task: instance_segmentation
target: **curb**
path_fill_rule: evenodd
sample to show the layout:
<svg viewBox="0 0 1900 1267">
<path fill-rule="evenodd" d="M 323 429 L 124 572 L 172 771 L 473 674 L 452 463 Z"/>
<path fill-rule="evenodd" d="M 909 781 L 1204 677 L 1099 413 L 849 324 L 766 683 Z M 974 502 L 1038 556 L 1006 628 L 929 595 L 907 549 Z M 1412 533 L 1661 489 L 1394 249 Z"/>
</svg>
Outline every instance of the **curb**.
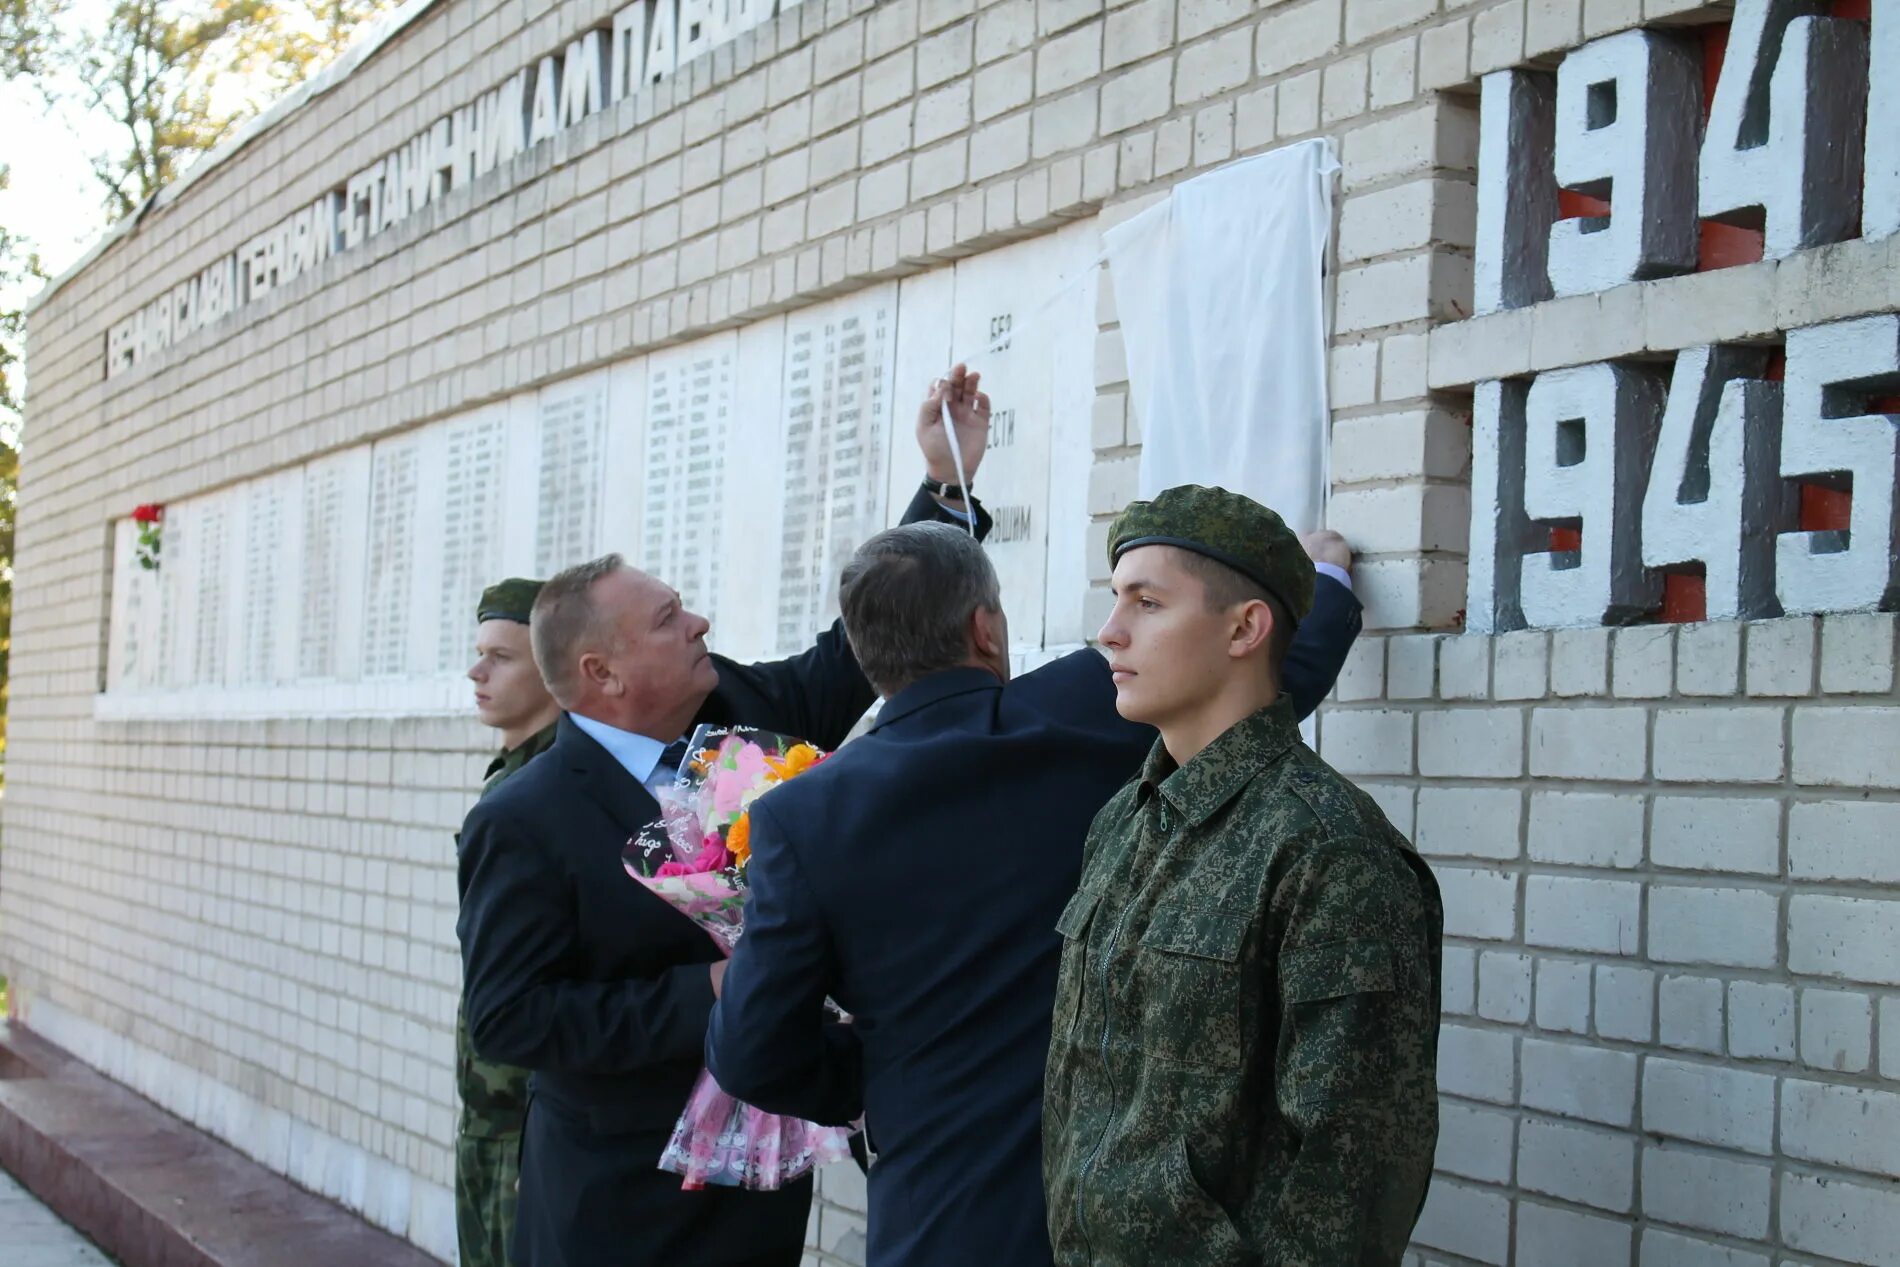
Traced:
<svg viewBox="0 0 1900 1267">
<path fill-rule="evenodd" d="M 30 1192 L 126 1267 L 415 1267 L 441 1267 L 438 1260 L 281 1176 L 116 1083 L 19 1025 L 0 1022 L 0 1164 Z"/>
</svg>

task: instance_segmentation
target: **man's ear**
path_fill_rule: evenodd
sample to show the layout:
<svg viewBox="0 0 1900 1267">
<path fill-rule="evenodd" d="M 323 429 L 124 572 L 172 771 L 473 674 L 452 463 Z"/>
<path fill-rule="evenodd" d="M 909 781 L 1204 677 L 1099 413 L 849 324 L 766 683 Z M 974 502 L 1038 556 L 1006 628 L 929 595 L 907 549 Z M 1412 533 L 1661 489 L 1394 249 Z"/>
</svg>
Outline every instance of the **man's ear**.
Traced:
<svg viewBox="0 0 1900 1267">
<path fill-rule="evenodd" d="M 1254 654 L 1267 646 L 1273 631 L 1274 614 L 1268 603 L 1256 599 L 1243 604 L 1234 616 L 1230 632 L 1229 657 L 1239 659 Z"/>
<path fill-rule="evenodd" d="M 1006 653 L 1002 640 L 1001 622 L 998 618 L 999 613 L 979 604 L 973 611 L 970 618 L 970 632 L 973 649 L 981 658 L 994 659 Z"/>
<path fill-rule="evenodd" d="M 605 658 L 597 653 L 592 651 L 583 653 L 578 666 L 578 679 L 593 686 L 607 696 L 617 696 L 623 692 L 623 685 L 613 673 Z"/>
</svg>

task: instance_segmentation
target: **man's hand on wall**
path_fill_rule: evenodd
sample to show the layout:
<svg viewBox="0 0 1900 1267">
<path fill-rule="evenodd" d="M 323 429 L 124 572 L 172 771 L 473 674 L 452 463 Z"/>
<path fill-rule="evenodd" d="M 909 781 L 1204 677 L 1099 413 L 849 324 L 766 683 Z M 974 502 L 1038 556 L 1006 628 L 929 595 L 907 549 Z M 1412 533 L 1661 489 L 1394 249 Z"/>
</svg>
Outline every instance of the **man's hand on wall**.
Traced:
<svg viewBox="0 0 1900 1267">
<path fill-rule="evenodd" d="M 1327 563 L 1349 571 L 1352 563 L 1352 552 L 1344 537 L 1336 532 L 1324 529 L 1315 532 L 1299 534 L 1300 542 L 1311 560 L 1317 563 Z"/>
</svg>

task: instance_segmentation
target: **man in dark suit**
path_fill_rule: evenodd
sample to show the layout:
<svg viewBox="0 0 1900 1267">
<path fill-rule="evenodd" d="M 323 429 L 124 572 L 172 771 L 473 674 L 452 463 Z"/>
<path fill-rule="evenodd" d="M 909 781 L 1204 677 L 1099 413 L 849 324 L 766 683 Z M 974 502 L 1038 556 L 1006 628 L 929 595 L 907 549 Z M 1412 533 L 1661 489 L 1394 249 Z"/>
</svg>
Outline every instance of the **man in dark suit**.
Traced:
<svg viewBox="0 0 1900 1267">
<path fill-rule="evenodd" d="M 553 577 L 535 601 L 530 628 L 536 664 L 563 711 L 553 747 L 475 807 L 464 824 L 458 857 L 466 1016 L 478 1055 L 534 1071 L 522 1141 L 519 1206 L 511 1256 L 518 1267 L 793 1267 L 801 1256 L 811 1191 L 810 1180 L 773 1193 L 720 1188 L 687 1193 L 656 1163 L 700 1069 L 707 1018 L 726 966 L 710 938 L 623 873 L 622 845 L 660 812 L 650 789 L 671 781 L 691 729 L 701 723 L 746 724 L 797 735 L 828 748 L 840 744 L 874 698 L 839 625 L 791 661 L 745 666 L 712 654 L 704 646 L 709 622 L 684 609 L 673 589 L 609 556 Z M 926 399 L 917 427 L 932 480 L 913 502 L 905 518 L 954 517 L 986 531 L 988 518 L 957 483 L 938 409 L 947 397 L 970 472 L 987 443 L 989 404 L 960 368 Z"/>
<path fill-rule="evenodd" d="M 840 586 L 845 626 L 865 672 L 887 701 L 870 733 L 752 806 L 747 932 L 732 960 L 707 1036 L 707 1063 L 724 1090 L 764 1109 L 839 1124 L 863 1114 L 879 1159 L 870 1172 L 869 1267 L 1030 1267 L 1051 1262 L 1041 1175 L 1041 1103 L 1061 942 L 1055 924 L 1077 885 L 1090 820 L 1141 764 L 1157 732 L 1119 717 L 1108 662 L 1086 649 L 1009 681 L 1007 626 L 994 573 L 980 547 L 964 536 L 924 523 L 879 534 L 857 551 Z M 1307 540 L 1308 551 L 1330 562 L 1314 612 L 1299 628 L 1285 664 L 1285 686 L 1303 717 L 1329 689 L 1359 627 L 1359 605 L 1343 583 L 1344 542 L 1328 534 Z M 851 1026 L 827 1025 L 821 1003 L 829 995 L 854 1016 Z"/>
</svg>

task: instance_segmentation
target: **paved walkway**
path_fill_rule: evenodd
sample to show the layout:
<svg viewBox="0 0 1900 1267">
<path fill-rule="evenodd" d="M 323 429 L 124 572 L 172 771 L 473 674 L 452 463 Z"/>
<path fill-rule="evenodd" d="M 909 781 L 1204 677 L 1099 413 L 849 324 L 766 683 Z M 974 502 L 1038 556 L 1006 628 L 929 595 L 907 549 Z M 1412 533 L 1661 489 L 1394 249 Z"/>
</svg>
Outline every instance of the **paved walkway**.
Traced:
<svg viewBox="0 0 1900 1267">
<path fill-rule="evenodd" d="M 109 1267 L 112 1261 L 80 1233 L 62 1220 L 4 1171 L 0 1171 L 0 1260 L 8 1267 Z"/>
</svg>

